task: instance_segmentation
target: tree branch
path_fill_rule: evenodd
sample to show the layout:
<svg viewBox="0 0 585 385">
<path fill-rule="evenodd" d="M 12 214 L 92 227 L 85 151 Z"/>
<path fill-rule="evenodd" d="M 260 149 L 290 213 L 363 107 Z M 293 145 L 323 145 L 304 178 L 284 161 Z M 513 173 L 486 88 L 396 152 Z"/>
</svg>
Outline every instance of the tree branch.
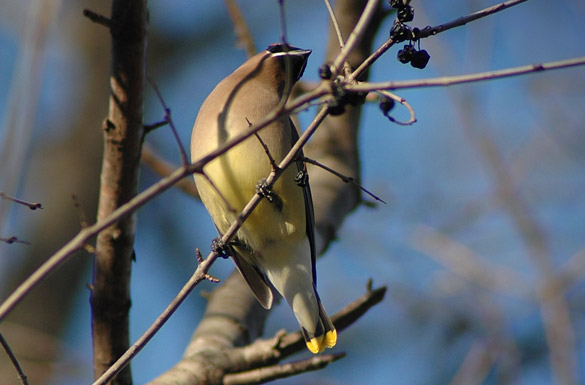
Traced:
<svg viewBox="0 0 585 385">
<path fill-rule="evenodd" d="M 111 63 L 109 113 L 104 126 L 104 147 L 98 215 L 98 220 L 106 218 L 137 195 L 140 154 L 144 135 L 142 116 L 145 78 L 147 7 L 145 0 L 122 1 L 113 0 L 110 27 L 112 39 L 112 59 Z M 129 347 L 130 276 L 135 233 L 135 212 L 102 231 L 98 236 L 91 295 L 90 299 L 92 312 L 92 333 L 94 353 L 94 377 L 98 377 Z M 113 379 L 112 384 L 132 384 L 131 374 L 129 368 Z"/>
<path fill-rule="evenodd" d="M 505 2 L 498 4 L 459 18 L 447 23 L 433 27 L 421 29 L 419 37 L 424 38 L 440 33 L 453 28 L 463 26 L 468 23 L 504 10 L 527 1 L 528 0 L 510 0 Z"/>
<path fill-rule="evenodd" d="M 345 357 L 345 353 L 338 353 L 336 354 L 325 354 L 311 357 L 304 360 L 278 365 L 264 367 L 234 374 L 229 374 L 223 377 L 223 385 L 250 385 L 261 384 L 279 379 L 298 375 L 306 372 L 318 370 L 327 366 L 331 363 Z"/>
<path fill-rule="evenodd" d="M 177 166 L 170 163 L 161 158 L 158 154 L 156 154 L 152 148 L 147 145 L 144 145 L 142 151 L 141 158 L 141 162 L 162 178 L 165 178 L 171 175 L 177 168 Z M 199 195 L 192 178 L 187 179 L 185 178 L 176 184 L 176 187 L 185 193 L 199 200 Z"/>
<path fill-rule="evenodd" d="M 585 65 L 585 57 L 580 57 L 569 59 L 539 64 L 533 64 L 493 71 L 490 71 L 464 75 L 401 81 L 392 81 L 376 83 L 367 83 L 365 82 L 353 85 L 347 85 L 347 89 L 356 92 L 363 92 L 381 90 L 390 90 L 414 88 L 445 86 L 490 80 L 544 71 Z"/>
<path fill-rule="evenodd" d="M 32 203 L 16 198 L 7 195 L 3 192 L 0 192 L 0 198 L 4 200 L 9 200 L 18 204 L 23 205 L 27 207 L 32 210 L 41 209 L 43 208 L 41 203 L 38 202 Z"/>
</svg>

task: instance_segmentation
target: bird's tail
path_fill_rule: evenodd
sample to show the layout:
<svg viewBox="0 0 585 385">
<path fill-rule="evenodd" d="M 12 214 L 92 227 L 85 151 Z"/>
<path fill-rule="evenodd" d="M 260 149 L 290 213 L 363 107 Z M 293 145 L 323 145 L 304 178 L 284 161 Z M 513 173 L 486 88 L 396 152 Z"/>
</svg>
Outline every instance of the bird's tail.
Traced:
<svg viewBox="0 0 585 385">
<path fill-rule="evenodd" d="M 301 331 L 305 340 L 307 348 L 313 353 L 316 354 L 325 350 L 325 348 L 332 348 L 337 343 L 337 333 L 335 328 L 324 308 L 320 300 L 317 295 L 317 300 L 319 308 L 319 322 L 317 323 L 315 331 L 309 331 L 303 327 L 301 327 Z"/>
</svg>

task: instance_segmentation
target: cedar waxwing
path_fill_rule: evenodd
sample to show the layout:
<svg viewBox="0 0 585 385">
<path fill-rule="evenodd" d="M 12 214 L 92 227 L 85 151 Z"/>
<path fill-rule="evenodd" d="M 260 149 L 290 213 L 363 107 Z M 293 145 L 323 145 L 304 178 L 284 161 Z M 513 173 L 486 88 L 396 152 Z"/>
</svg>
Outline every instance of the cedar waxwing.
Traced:
<svg viewBox="0 0 585 385">
<path fill-rule="evenodd" d="M 272 287 L 283 296 L 291 307 L 299 323 L 308 348 L 314 354 L 336 345 L 337 333 L 316 292 L 314 229 L 314 216 L 311 196 L 304 163 L 300 160 L 287 168 L 240 228 L 235 237 L 225 248 L 260 303 L 267 309 L 271 308 L 273 301 Z M 191 147 L 192 160 L 197 161 L 262 119 L 278 106 L 304 71 L 310 51 L 282 44 L 273 44 L 264 51 L 252 57 L 217 85 L 201 106 L 193 128 Z M 253 135 L 206 165 L 203 170 L 206 176 L 195 174 L 194 178 L 201 198 L 220 234 L 224 234 L 257 190 L 257 185 L 272 172 L 270 157 L 278 164 L 287 154 L 299 137 L 298 131 L 289 117 L 284 117 L 259 131 L 259 138 Z M 302 177 L 295 179 L 298 173 Z"/>
</svg>

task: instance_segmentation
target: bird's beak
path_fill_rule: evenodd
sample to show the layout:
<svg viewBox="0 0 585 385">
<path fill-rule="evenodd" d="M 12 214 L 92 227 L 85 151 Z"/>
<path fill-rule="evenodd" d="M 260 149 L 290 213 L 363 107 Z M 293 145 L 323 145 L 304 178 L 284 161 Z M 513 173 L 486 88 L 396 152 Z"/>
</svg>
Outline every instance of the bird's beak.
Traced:
<svg viewBox="0 0 585 385">
<path fill-rule="evenodd" d="M 300 57 L 302 61 L 302 66 L 299 71 L 298 74 L 297 81 L 301 78 L 305 70 L 309 55 L 313 52 L 309 49 L 304 50 L 298 48 L 288 52 L 289 55 L 292 55 Z"/>
</svg>

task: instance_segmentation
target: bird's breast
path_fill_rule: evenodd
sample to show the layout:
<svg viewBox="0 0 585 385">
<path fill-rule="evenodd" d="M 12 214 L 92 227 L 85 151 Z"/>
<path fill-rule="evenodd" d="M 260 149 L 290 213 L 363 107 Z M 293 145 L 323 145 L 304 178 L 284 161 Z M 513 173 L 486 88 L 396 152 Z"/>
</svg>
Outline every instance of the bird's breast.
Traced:
<svg viewBox="0 0 585 385">
<path fill-rule="evenodd" d="M 283 159 L 291 145 L 285 146 L 282 140 L 273 140 L 277 138 L 284 139 L 282 133 L 272 133 L 268 132 L 260 132 L 261 142 L 256 136 L 252 136 L 203 167 L 206 177 L 196 175 L 195 179 L 203 202 L 210 213 L 216 225 L 221 232 L 226 232 L 237 216 L 256 192 L 256 187 L 260 181 L 268 176 L 272 169 L 268 153 L 278 163 Z M 263 199 L 250 215 L 238 233 L 238 238 L 248 244 L 255 250 L 260 251 L 265 245 L 285 239 L 289 240 L 300 239 L 305 235 L 305 212 L 302 188 L 294 182 L 295 172 L 294 164 L 287 168 L 273 186 L 272 192 L 282 205 Z M 282 131 L 282 127 L 270 126 L 266 130 L 277 129 Z"/>
</svg>

